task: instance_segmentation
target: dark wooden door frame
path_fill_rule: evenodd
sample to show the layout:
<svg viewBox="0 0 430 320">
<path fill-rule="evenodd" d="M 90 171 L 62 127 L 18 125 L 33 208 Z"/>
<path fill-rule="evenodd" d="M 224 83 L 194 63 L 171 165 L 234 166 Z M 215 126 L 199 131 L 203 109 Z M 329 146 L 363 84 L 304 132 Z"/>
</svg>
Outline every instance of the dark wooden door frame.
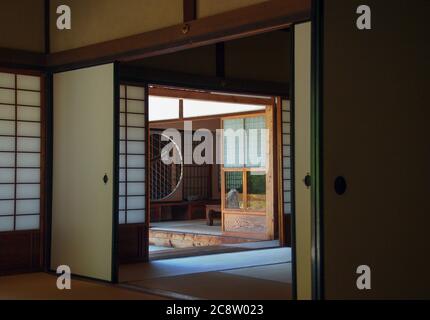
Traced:
<svg viewBox="0 0 430 320">
<path fill-rule="evenodd" d="M 324 0 L 312 0 L 312 41 L 311 56 L 312 60 L 311 75 L 311 170 L 312 228 L 312 298 L 316 300 L 324 300 L 324 245 L 323 241 L 324 237 L 323 232 L 323 174 L 323 103 L 323 49 L 324 41 L 323 37 L 324 25 Z"/>
</svg>

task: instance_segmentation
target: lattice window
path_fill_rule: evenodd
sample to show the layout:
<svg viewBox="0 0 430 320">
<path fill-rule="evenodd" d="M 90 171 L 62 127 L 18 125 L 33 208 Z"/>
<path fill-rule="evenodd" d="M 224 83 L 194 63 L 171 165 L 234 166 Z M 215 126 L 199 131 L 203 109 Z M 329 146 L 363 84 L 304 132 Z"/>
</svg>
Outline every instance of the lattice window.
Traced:
<svg viewBox="0 0 430 320">
<path fill-rule="evenodd" d="M 119 220 L 120 224 L 133 224 L 145 222 L 146 202 L 146 165 L 145 161 L 146 153 L 146 132 L 145 97 L 145 89 L 141 87 L 122 85 L 120 97 L 120 170 L 119 203 Z"/>
<path fill-rule="evenodd" d="M 42 211 L 41 196 L 41 176 L 42 142 L 42 131 L 41 127 L 42 115 L 41 87 L 42 82 L 40 77 L 13 73 L 0 73 L 0 232 L 27 230 L 38 230 L 40 226 L 40 215 Z"/>
</svg>

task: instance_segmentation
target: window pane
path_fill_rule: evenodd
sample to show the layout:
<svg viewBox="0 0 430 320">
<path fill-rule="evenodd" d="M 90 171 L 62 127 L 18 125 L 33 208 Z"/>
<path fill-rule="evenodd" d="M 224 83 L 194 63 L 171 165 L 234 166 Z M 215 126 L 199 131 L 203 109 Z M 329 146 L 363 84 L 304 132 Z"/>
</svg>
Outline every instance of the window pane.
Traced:
<svg viewBox="0 0 430 320">
<path fill-rule="evenodd" d="M 258 172 L 247 172 L 247 193 L 248 191 L 247 203 L 248 209 L 260 211 L 266 211 L 266 174 Z"/>
<path fill-rule="evenodd" d="M 245 136 L 244 131 L 244 119 L 232 119 L 230 120 L 224 120 L 223 128 L 224 130 L 224 166 L 228 168 L 236 168 L 243 167 L 244 161 L 244 141 Z"/>
<path fill-rule="evenodd" d="M 179 119 L 179 99 L 171 98 L 159 97 L 149 96 L 149 121 L 156 121 L 172 119 Z"/>
<path fill-rule="evenodd" d="M 266 163 L 266 142 L 268 137 L 266 130 L 266 121 L 265 117 L 253 117 L 251 118 L 245 118 L 246 142 L 246 166 L 250 168 L 260 167 L 265 167 Z"/>
<path fill-rule="evenodd" d="M 226 193 L 225 197 L 225 208 L 230 209 L 244 209 L 243 196 L 243 172 L 225 172 L 225 189 Z"/>
</svg>

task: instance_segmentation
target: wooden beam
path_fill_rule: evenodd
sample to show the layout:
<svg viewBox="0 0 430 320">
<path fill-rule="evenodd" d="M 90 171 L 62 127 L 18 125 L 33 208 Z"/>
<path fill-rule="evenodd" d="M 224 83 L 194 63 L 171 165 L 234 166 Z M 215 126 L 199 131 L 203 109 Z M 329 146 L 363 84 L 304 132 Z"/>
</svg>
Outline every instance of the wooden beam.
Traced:
<svg viewBox="0 0 430 320">
<path fill-rule="evenodd" d="M 225 46 L 224 42 L 222 42 L 216 44 L 216 76 L 220 78 L 224 78 L 225 76 Z"/>
<path fill-rule="evenodd" d="M 183 8 L 184 22 L 187 22 L 198 19 L 197 18 L 197 5 L 196 0 L 183 0 Z"/>
<path fill-rule="evenodd" d="M 46 62 L 46 55 L 43 53 L 37 53 L 28 51 L 12 49 L 4 48 L 0 48 L 0 65 L 8 68 L 23 67 L 31 69 L 44 69 Z"/>
<path fill-rule="evenodd" d="M 275 96 L 289 96 L 289 83 L 282 83 L 266 81 L 245 80 L 237 79 L 221 79 L 217 77 L 195 75 L 161 70 L 149 69 L 142 67 L 127 66 L 121 65 L 121 81 L 125 83 L 139 85 L 146 83 L 156 85 L 168 86 L 202 90 L 209 91 L 218 91 L 232 93 L 237 93 L 254 95 Z"/>
<path fill-rule="evenodd" d="M 184 90 L 169 88 L 157 87 L 153 87 L 149 89 L 149 94 L 153 96 L 170 97 L 182 99 L 201 100 L 217 102 L 233 103 L 242 104 L 261 105 L 266 106 L 272 104 L 272 98 L 245 96 L 229 95 L 198 91 Z"/>
<path fill-rule="evenodd" d="M 182 24 L 136 35 L 116 40 L 109 41 L 80 48 L 68 50 L 52 54 L 48 58 L 48 66 L 64 69 L 89 65 L 99 63 L 106 63 L 114 61 L 130 61 L 216 43 L 286 28 L 293 24 L 309 20 L 311 15 L 311 0 L 271 0 L 259 4 L 188 22 L 186 26 Z"/>
</svg>

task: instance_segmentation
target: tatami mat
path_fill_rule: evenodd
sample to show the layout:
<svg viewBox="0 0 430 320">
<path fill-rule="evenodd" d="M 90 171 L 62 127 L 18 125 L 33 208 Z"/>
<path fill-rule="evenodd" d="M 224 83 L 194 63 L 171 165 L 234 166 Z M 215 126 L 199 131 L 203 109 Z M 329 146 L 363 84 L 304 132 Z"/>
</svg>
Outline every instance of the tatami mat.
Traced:
<svg viewBox="0 0 430 320">
<path fill-rule="evenodd" d="M 292 284 L 292 267 L 291 263 L 281 263 L 283 264 L 278 264 L 266 266 L 254 267 L 247 268 L 222 271 L 223 273 L 248 277 L 264 280 L 276 281 L 279 282 Z"/>
<path fill-rule="evenodd" d="M 25 274 L 21 275 L 0 277 L 0 300 L 153 300 L 164 299 L 156 295 L 146 294 L 141 292 L 124 289 L 113 285 L 98 283 L 91 281 L 84 281 L 72 279 L 72 286 L 71 290 L 58 290 L 56 284 L 57 278 L 53 275 L 42 273 L 36 273 L 32 274 Z"/>
<path fill-rule="evenodd" d="M 194 257 L 155 261 L 144 263 L 125 265 L 120 266 L 120 282 L 129 282 L 155 278 L 177 276 L 207 272 L 219 271 L 243 268 L 277 264 L 291 262 L 291 248 L 277 248 L 275 249 L 260 250 L 210 255 Z"/>
<path fill-rule="evenodd" d="M 221 272 L 206 272 L 208 273 L 191 274 L 179 276 L 149 279 L 142 281 L 130 283 L 130 285 L 141 288 L 167 291 L 189 296 L 197 299 L 228 300 L 288 300 L 292 298 L 292 292 L 291 285 L 287 283 L 260 279 Z"/>
</svg>

